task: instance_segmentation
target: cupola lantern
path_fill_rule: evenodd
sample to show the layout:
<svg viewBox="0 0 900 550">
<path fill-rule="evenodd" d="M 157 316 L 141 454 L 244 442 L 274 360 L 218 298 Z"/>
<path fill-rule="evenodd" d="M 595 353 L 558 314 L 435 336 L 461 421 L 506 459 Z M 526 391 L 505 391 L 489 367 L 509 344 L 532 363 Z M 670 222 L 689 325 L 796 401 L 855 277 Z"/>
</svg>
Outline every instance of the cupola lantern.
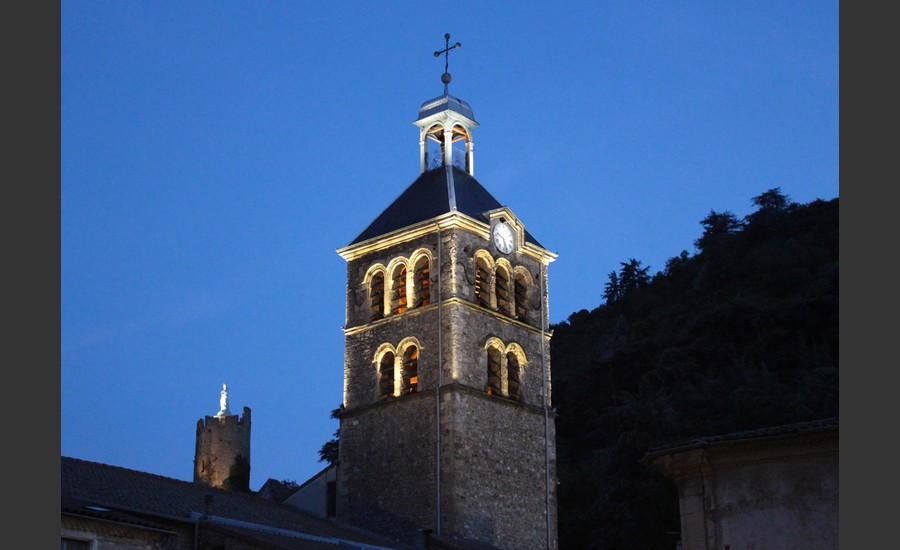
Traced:
<svg viewBox="0 0 900 550">
<path fill-rule="evenodd" d="M 450 35 L 445 33 L 445 49 L 433 52 L 436 58 L 443 54 L 445 58 L 445 70 L 441 77 L 444 87 L 443 95 L 425 102 L 420 107 L 418 117 L 413 123 L 420 128 L 420 169 L 421 173 L 437 167 L 456 164 L 470 175 L 474 175 L 474 168 L 472 130 L 479 124 L 475 121 L 471 107 L 468 103 L 449 94 L 449 84 L 452 78 L 448 70 L 449 52 L 462 46 L 460 42 L 450 45 Z M 454 143 L 463 142 L 461 147 L 454 147 Z"/>
</svg>

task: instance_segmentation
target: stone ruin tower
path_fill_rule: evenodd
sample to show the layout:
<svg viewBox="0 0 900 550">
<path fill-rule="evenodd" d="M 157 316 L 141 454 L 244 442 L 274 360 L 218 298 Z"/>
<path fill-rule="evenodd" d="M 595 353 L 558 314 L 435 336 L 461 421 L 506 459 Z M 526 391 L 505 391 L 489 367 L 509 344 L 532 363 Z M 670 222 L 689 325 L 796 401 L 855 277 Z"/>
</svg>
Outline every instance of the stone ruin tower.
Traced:
<svg viewBox="0 0 900 550">
<path fill-rule="evenodd" d="M 419 176 L 364 231 L 338 252 L 347 262 L 347 276 L 343 407 L 341 411 L 337 481 L 337 518 L 408 542 L 429 532 L 434 536 L 472 541 L 503 549 L 553 549 L 557 547 L 555 413 L 551 404 L 547 269 L 557 255 L 544 248 L 509 207 L 497 201 L 474 177 L 473 129 L 477 126 L 470 104 L 448 93 L 449 73 L 443 73 L 444 94 L 422 104 L 414 124 L 419 128 Z M 375 185 L 390 178 L 376 172 Z"/>
<path fill-rule="evenodd" d="M 194 462 L 194 482 L 218 488 L 249 492 L 250 468 L 251 409 L 245 406 L 241 416 L 231 414 L 228 405 L 227 385 L 223 384 L 221 395 L 219 412 L 214 416 L 206 416 L 198 421 L 196 433 L 196 446 Z"/>
</svg>

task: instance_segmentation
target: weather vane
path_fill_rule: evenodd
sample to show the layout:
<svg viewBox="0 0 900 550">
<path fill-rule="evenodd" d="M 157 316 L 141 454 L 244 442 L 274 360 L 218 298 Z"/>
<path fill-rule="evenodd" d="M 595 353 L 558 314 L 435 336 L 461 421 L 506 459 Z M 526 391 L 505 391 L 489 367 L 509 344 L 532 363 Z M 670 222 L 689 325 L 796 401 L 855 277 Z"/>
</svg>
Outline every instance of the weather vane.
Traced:
<svg viewBox="0 0 900 550">
<path fill-rule="evenodd" d="M 452 47 L 449 43 L 450 37 L 450 33 L 445 33 L 444 37 L 445 39 L 445 48 L 442 50 L 434 52 L 434 56 L 439 58 L 442 53 L 445 58 L 445 70 L 440 80 L 444 83 L 444 95 L 449 95 L 448 86 L 452 78 L 448 71 L 449 55 L 450 51 L 461 47 L 461 42 L 456 42 Z"/>
</svg>

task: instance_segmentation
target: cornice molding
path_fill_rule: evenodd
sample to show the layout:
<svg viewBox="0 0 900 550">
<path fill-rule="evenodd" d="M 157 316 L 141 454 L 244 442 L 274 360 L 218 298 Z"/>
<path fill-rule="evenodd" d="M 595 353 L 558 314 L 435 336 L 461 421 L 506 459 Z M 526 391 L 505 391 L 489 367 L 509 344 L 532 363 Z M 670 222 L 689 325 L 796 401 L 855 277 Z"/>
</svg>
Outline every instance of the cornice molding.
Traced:
<svg viewBox="0 0 900 550">
<path fill-rule="evenodd" d="M 543 332 L 539 328 L 509 317 L 500 313 L 480 306 L 458 297 L 445 298 L 441 303 L 445 306 L 450 305 L 459 305 L 481 313 L 493 316 L 498 321 L 539 335 Z M 389 324 L 394 320 L 407 319 L 412 315 L 426 312 L 439 306 L 436 302 L 423 307 L 411 309 L 399 314 L 393 314 L 369 323 L 343 329 L 344 336 L 350 336 Z M 548 330 L 543 333 L 548 340 L 552 337 L 553 332 Z"/>
<path fill-rule="evenodd" d="M 369 254 L 428 235 L 437 231 L 453 228 L 465 230 L 485 240 L 490 240 L 490 223 L 483 222 L 457 211 L 452 211 L 431 219 L 384 234 L 349 246 L 337 249 L 337 253 L 348 262 Z M 546 265 L 555 260 L 558 255 L 543 248 L 524 241 L 524 235 L 521 241 L 522 245 L 517 251 Z M 503 211 L 508 212 L 514 217 L 509 209 L 504 207 Z"/>
</svg>

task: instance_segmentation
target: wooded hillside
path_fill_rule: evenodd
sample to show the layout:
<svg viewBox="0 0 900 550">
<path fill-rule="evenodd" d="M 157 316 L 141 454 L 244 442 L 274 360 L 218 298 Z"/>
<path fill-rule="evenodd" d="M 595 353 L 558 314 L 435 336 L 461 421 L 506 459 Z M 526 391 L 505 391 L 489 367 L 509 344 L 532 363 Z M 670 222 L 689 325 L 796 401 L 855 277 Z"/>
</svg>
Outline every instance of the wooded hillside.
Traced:
<svg viewBox="0 0 900 550">
<path fill-rule="evenodd" d="M 554 405 L 557 409 L 560 548 L 672 549 L 680 527 L 674 482 L 638 462 L 649 449 L 693 438 L 838 416 L 838 199 L 793 204 L 777 187 L 751 199 L 758 210 L 741 220 L 729 212 L 712 212 L 700 222 L 702 233 L 695 243 L 696 253 L 681 252 L 654 275 L 635 258 L 621 263 L 621 268 L 609 275 L 597 308 L 573 313 L 566 321 L 552 326 L 551 355 Z"/>
</svg>

